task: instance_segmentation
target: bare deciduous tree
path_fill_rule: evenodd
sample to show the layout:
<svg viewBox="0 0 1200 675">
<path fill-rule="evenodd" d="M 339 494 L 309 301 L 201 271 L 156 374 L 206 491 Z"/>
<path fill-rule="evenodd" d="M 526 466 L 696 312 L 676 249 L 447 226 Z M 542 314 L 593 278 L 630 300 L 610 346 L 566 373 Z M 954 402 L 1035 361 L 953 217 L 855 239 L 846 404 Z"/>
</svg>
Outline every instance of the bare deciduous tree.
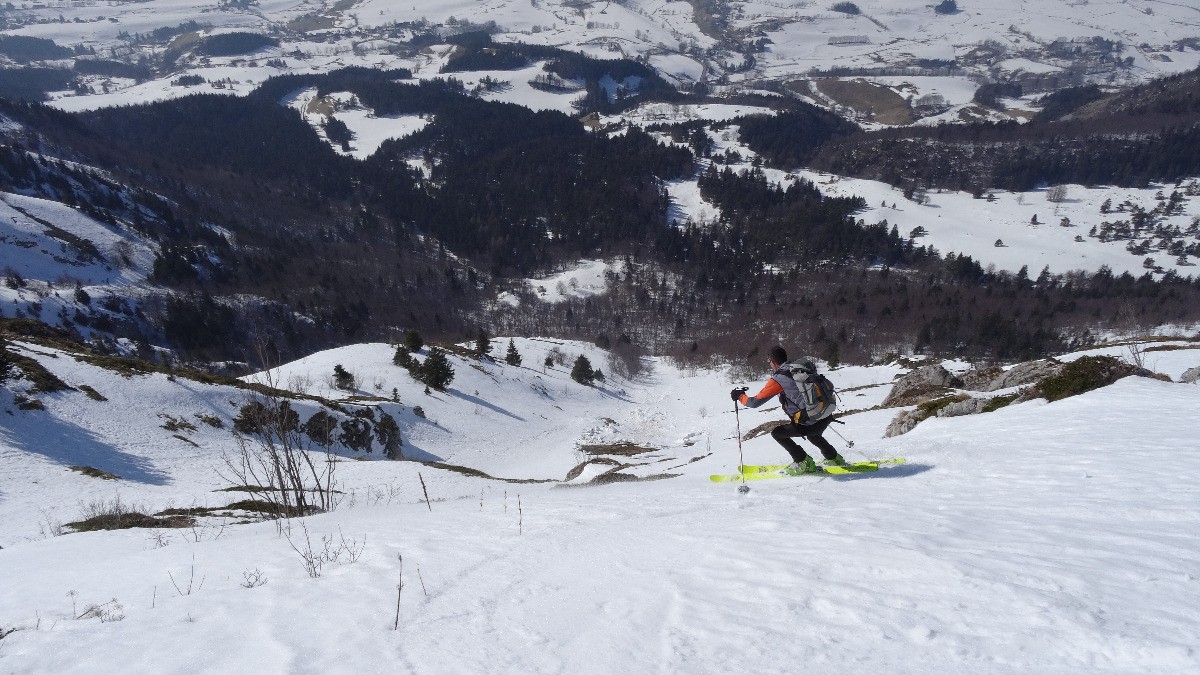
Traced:
<svg viewBox="0 0 1200 675">
<path fill-rule="evenodd" d="M 1058 204 L 1066 201 L 1068 195 L 1067 186 L 1059 184 L 1061 185 L 1055 185 L 1049 188 L 1046 193 L 1046 200 L 1052 203 Z"/>
<path fill-rule="evenodd" d="M 276 518 L 298 516 L 330 510 L 335 506 L 336 484 L 336 464 L 331 445 L 323 448 L 315 447 L 300 427 L 298 415 L 287 401 L 279 397 L 255 392 L 243 408 L 235 436 L 238 449 L 225 454 L 222 476 L 234 486 L 248 488 L 253 501 L 264 503 L 260 511 Z"/>
</svg>

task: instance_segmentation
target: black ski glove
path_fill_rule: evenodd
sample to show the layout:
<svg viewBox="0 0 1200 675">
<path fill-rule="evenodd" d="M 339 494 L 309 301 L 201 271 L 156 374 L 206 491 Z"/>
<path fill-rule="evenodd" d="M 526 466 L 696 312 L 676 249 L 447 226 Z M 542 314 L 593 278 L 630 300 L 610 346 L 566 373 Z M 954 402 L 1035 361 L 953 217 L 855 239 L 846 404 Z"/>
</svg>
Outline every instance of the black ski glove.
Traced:
<svg viewBox="0 0 1200 675">
<path fill-rule="evenodd" d="M 733 401 L 738 401 L 742 395 L 748 391 L 747 387 L 731 389 L 730 396 Z"/>
</svg>

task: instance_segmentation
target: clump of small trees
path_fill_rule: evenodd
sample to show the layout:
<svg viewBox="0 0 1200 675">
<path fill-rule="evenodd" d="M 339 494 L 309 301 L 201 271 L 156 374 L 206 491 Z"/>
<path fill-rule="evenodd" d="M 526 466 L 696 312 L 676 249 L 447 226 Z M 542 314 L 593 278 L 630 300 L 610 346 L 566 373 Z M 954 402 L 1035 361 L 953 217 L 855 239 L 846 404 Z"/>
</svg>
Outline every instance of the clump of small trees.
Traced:
<svg viewBox="0 0 1200 675">
<path fill-rule="evenodd" d="M 393 360 L 393 364 L 405 368 L 413 378 L 422 383 L 428 388 L 444 391 L 452 381 L 454 377 L 454 371 L 444 350 L 436 347 L 430 347 L 424 361 L 419 361 L 413 357 L 411 347 L 418 344 L 423 346 L 423 341 L 411 330 L 409 335 L 406 335 L 405 342 L 397 347 Z M 410 335 L 416 336 L 410 339 Z"/>
<path fill-rule="evenodd" d="M 588 386 L 592 385 L 597 381 L 604 381 L 604 375 L 599 369 L 593 369 L 589 359 L 585 356 L 580 354 L 575 361 L 570 375 L 573 380 L 581 384 Z"/>
</svg>

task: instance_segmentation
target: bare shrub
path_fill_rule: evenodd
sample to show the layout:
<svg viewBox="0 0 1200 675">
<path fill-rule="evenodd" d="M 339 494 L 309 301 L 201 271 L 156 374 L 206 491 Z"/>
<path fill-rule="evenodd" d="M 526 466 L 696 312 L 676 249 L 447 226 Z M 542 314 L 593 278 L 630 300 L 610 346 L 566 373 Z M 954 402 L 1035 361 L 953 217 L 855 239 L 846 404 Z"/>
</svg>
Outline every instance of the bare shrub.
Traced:
<svg viewBox="0 0 1200 675">
<path fill-rule="evenodd" d="M 168 414 L 160 413 L 159 417 L 166 420 L 161 426 L 170 431 L 194 431 L 198 428 L 185 418 L 175 418 Z"/>
<path fill-rule="evenodd" d="M 202 422 L 213 428 L 220 429 L 224 429 L 224 424 L 221 418 L 214 415 L 199 413 L 195 416 Z"/>
<path fill-rule="evenodd" d="M 1141 343 L 1132 343 L 1127 346 L 1129 356 L 1128 361 L 1138 369 L 1146 369 L 1145 360 L 1145 356 L 1146 346 Z"/>
<path fill-rule="evenodd" d="M 266 584 L 268 580 L 264 573 L 260 569 L 256 568 L 253 570 L 247 570 L 243 571 L 243 582 L 240 584 L 245 588 L 249 589 L 258 587 Z"/>
<path fill-rule="evenodd" d="M 86 605 L 82 613 L 74 617 L 77 620 L 81 620 L 97 618 L 103 623 L 114 622 L 125 619 L 124 608 L 115 597 L 114 598 L 107 602 L 98 604 L 90 604 Z"/>
<path fill-rule="evenodd" d="M 173 585 L 180 596 L 188 596 L 192 594 L 194 590 L 198 591 L 202 586 L 206 577 L 201 578 L 197 585 L 195 581 L 195 574 L 194 553 L 192 557 L 187 584 L 182 589 L 178 584 L 170 571 L 168 573 Z"/>
<path fill-rule="evenodd" d="M 324 558 L 319 550 L 314 549 L 306 526 L 301 521 L 301 527 L 304 537 L 303 541 L 299 542 L 298 537 L 294 539 L 291 533 L 291 527 L 284 529 L 285 537 L 292 549 L 299 555 L 306 574 L 311 578 L 319 578 L 323 570 Z"/>
<path fill-rule="evenodd" d="M 286 401 L 256 393 L 242 410 L 243 419 L 236 432 L 237 450 L 225 454 L 222 475 L 232 486 L 250 486 L 259 488 L 251 493 L 251 500 L 265 502 L 262 512 L 281 517 L 299 516 L 331 510 L 335 506 L 336 484 L 336 464 L 332 446 L 316 450 L 298 423 L 298 416 Z"/>
<path fill-rule="evenodd" d="M 301 394 L 308 394 L 311 389 L 314 385 L 314 381 L 311 375 L 307 374 L 295 374 L 288 377 L 286 389 Z"/>
<path fill-rule="evenodd" d="M 41 518 L 39 521 L 39 533 L 42 538 L 47 538 L 61 536 L 68 532 L 63 524 L 52 516 L 49 512 L 43 509 L 41 512 Z"/>
</svg>

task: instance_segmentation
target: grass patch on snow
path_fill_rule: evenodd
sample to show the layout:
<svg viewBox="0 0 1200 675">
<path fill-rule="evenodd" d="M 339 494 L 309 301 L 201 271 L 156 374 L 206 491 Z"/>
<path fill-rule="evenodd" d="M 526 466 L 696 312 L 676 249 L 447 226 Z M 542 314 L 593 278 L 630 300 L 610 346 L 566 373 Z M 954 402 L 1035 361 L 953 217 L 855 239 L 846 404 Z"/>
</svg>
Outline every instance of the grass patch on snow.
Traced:
<svg viewBox="0 0 1200 675">
<path fill-rule="evenodd" d="M 218 417 L 213 415 L 197 414 L 196 417 L 202 422 L 216 429 L 224 429 L 224 422 Z"/>
<path fill-rule="evenodd" d="M 161 529 L 166 528 L 185 528 L 195 526 L 195 519 L 189 516 L 175 515 L 160 518 L 145 514 L 124 502 L 119 495 L 111 500 L 98 500 L 84 506 L 81 520 L 65 524 L 75 532 L 81 532 L 143 528 Z"/>
<path fill-rule="evenodd" d="M 1112 356 L 1084 356 L 1065 365 L 1059 374 L 1047 377 L 1037 383 L 1036 390 L 1039 395 L 1052 402 L 1087 392 L 1111 384 L 1124 377 L 1133 374 L 1135 368 Z"/>
<path fill-rule="evenodd" d="M 990 413 L 1005 407 L 1017 400 L 1022 395 L 1018 392 L 1012 394 L 993 397 L 982 407 L 980 413 Z"/>
<path fill-rule="evenodd" d="M 621 463 L 610 458 L 602 457 L 600 458 L 590 459 L 575 466 L 565 476 L 564 481 L 571 481 L 579 477 L 588 466 L 593 465 L 606 465 L 616 467 L 622 466 Z"/>
<path fill-rule="evenodd" d="M 109 400 L 105 397 L 92 387 L 88 385 L 79 385 L 78 389 L 83 392 L 92 400 L 103 402 Z"/>
<path fill-rule="evenodd" d="M 78 472 L 86 476 L 107 480 L 119 480 L 119 477 L 113 474 L 91 466 L 70 466 L 69 470 Z"/>
<path fill-rule="evenodd" d="M 618 443 L 608 444 L 600 444 L 582 445 L 579 450 L 586 455 L 595 456 L 602 456 L 607 455 L 631 457 L 638 455 L 657 451 L 659 449 L 645 446 L 640 446 L 631 442 L 623 441 Z"/>
<path fill-rule="evenodd" d="M 495 477 L 480 470 L 468 467 L 437 462 L 427 462 L 426 465 L 467 476 L 511 483 L 526 484 L 552 483 L 557 481 L 550 479 L 516 479 Z"/>
<path fill-rule="evenodd" d="M 1145 348 L 1144 352 L 1178 351 L 1183 350 L 1200 350 L 1200 345 L 1157 345 Z"/>
<path fill-rule="evenodd" d="M 40 410 L 45 410 L 45 406 L 40 400 L 31 398 L 21 395 L 15 395 L 14 401 L 19 409 L 23 411 Z"/>
<path fill-rule="evenodd" d="M 923 415 L 922 419 L 926 419 L 936 416 L 939 411 L 953 403 L 968 400 L 971 396 L 964 394 L 960 394 L 952 396 L 946 396 L 921 403 L 917 406 L 917 410 Z"/>
<path fill-rule="evenodd" d="M 176 418 L 167 414 L 160 414 L 159 417 L 167 420 L 160 426 L 169 431 L 175 432 L 183 430 L 194 431 L 198 428 L 184 418 Z"/>
<path fill-rule="evenodd" d="M 73 389 L 43 366 L 37 360 L 30 357 L 12 352 L 6 344 L 0 350 L 0 373 L 7 373 L 11 376 L 13 368 L 19 370 L 23 378 L 30 381 L 33 385 L 29 392 L 34 393 L 50 393 Z"/>
</svg>

